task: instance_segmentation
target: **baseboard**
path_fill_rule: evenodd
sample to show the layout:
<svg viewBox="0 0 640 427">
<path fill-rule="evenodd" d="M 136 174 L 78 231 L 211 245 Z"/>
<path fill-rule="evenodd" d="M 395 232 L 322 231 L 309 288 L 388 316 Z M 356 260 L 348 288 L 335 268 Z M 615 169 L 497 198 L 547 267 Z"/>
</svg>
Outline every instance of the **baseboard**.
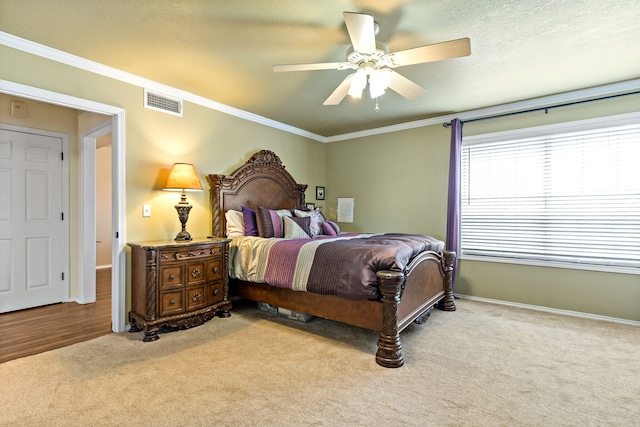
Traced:
<svg viewBox="0 0 640 427">
<path fill-rule="evenodd" d="M 108 269 L 112 268 L 112 265 L 110 264 L 108 265 L 97 265 L 96 268 L 97 270 L 102 269 Z"/>
<path fill-rule="evenodd" d="M 492 299 L 461 294 L 455 294 L 455 296 L 460 298 L 495 304 L 515 307 L 539 311 L 568 316 L 584 318 L 593 320 L 597 320 L 625 324 L 635 326 L 640 326 L 640 321 L 636 321 L 587 313 L 552 308 L 532 305 Z"/>
</svg>

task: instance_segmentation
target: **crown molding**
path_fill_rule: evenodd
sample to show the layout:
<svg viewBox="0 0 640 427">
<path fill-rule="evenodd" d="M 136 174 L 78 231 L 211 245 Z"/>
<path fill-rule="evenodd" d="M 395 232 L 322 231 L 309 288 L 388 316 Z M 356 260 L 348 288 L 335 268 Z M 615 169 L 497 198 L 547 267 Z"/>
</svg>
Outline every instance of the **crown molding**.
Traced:
<svg viewBox="0 0 640 427">
<path fill-rule="evenodd" d="M 214 101 L 198 95 L 160 83 L 102 64 L 31 41 L 0 31 L 0 44 L 28 53 L 120 81 L 136 86 L 153 90 L 178 98 L 227 114 L 246 120 L 254 122 L 286 132 L 322 142 L 326 142 L 326 137 L 270 119 Z"/>
<path fill-rule="evenodd" d="M 449 122 L 456 117 L 463 121 L 553 105 L 616 94 L 628 91 L 640 90 L 640 79 L 594 87 L 505 104 L 393 125 L 326 137 L 252 113 L 229 106 L 195 94 L 160 83 L 111 67 L 31 41 L 0 31 L 0 44 L 32 54 L 143 88 L 150 89 L 194 103 L 217 111 L 303 137 L 325 143 L 335 142 L 395 132 Z"/>
<path fill-rule="evenodd" d="M 334 142 L 399 131 L 439 124 L 447 123 L 456 118 L 462 121 L 504 114 L 556 105 L 622 93 L 640 90 L 640 78 L 627 81 L 573 91 L 505 104 L 441 116 L 394 125 L 328 137 L 326 142 Z"/>
</svg>

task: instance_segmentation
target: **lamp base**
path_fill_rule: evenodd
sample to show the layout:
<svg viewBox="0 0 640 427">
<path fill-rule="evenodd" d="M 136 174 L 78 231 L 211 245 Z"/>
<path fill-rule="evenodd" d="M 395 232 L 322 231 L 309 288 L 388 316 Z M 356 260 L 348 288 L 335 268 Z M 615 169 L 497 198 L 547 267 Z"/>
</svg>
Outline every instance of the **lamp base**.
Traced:
<svg viewBox="0 0 640 427">
<path fill-rule="evenodd" d="M 192 239 L 191 235 L 185 230 L 186 231 L 182 231 L 177 234 L 174 240 L 177 241 L 191 241 Z"/>
<path fill-rule="evenodd" d="M 179 219 L 181 223 L 182 228 L 180 232 L 176 236 L 174 240 L 177 241 L 189 241 L 193 239 L 190 234 L 186 229 L 186 224 L 188 220 L 189 212 L 191 210 L 192 206 L 188 204 L 181 204 L 181 203 L 174 206 L 178 213 Z"/>
</svg>

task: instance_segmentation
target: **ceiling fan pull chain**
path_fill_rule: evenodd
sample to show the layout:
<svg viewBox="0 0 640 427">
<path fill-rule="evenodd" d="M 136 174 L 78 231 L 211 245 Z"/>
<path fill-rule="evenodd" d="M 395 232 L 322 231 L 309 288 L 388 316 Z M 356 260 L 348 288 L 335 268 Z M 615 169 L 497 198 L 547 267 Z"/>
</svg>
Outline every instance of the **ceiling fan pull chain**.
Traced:
<svg viewBox="0 0 640 427">
<path fill-rule="evenodd" d="M 375 111 L 377 112 L 379 111 L 379 107 L 378 102 L 379 97 L 377 97 L 375 98 L 376 102 L 375 107 Z"/>
</svg>

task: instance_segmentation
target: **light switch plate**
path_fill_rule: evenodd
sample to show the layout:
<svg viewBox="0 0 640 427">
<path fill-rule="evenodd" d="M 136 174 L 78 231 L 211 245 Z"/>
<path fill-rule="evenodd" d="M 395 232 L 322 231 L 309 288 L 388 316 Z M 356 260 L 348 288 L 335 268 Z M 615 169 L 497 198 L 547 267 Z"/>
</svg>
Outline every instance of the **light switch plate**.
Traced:
<svg viewBox="0 0 640 427">
<path fill-rule="evenodd" d="M 151 215 L 151 206 L 149 205 L 143 205 L 143 217 L 150 217 Z"/>
</svg>

